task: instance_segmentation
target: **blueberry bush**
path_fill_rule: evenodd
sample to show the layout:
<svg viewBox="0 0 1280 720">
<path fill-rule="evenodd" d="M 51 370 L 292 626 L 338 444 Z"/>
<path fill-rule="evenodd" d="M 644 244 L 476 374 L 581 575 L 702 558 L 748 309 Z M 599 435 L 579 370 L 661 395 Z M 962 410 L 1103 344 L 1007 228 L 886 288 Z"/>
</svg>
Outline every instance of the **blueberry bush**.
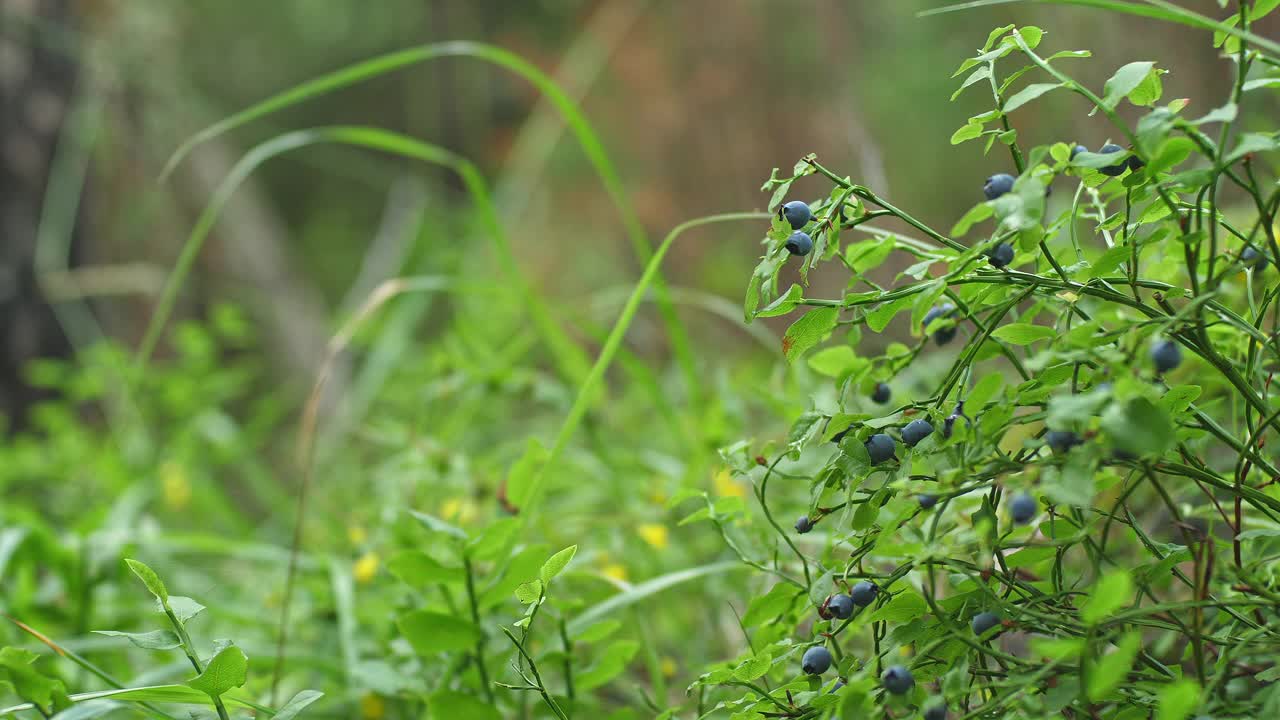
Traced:
<svg viewBox="0 0 1280 720">
<path fill-rule="evenodd" d="M 1280 407 L 1270 388 L 1280 360 L 1278 129 L 1252 110 L 1280 85 L 1280 46 L 1253 31 L 1280 1 L 1234 2 L 1222 21 L 1164 2 L 1076 1 L 1200 28 L 1234 69 L 1221 99 L 1165 99 L 1158 62 L 1126 63 L 1098 89 L 1073 78 L 1088 51 L 1056 48 L 1041 27 L 1000 26 L 955 73 L 956 95 L 991 103 L 951 136 L 957 152 L 982 150 L 992 167 L 972 182 L 973 207 L 948 228 L 935 228 L 811 154 L 766 180 L 767 210 L 710 216 L 678 224 L 657 244 L 648 239 L 597 132 L 572 99 L 525 59 L 469 41 L 420 46 L 349 66 L 266 99 L 196 135 L 174 155 L 320 95 L 444 57 L 482 62 L 528 81 L 557 109 L 621 218 L 643 275 L 630 291 L 570 305 L 542 297 L 518 260 L 486 178 L 470 160 L 414 137 L 367 125 L 295 129 L 254 146 L 230 172 L 192 228 L 137 350 L 103 342 L 67 362 L 32 366 L 32 382 L 59 391 L 0 451 L 0 717 L 477 719 L 1034 718 L 1183 720 L 1280 717 L 1280 464 L 1274 452 Z M 339 145 L 453 172 L 471 207 L 422 225 L 434 264 L 410 265 L 342 319 L 300 408 L 243 356 L 254 332 L 236 309 L 219 305 L 201 322 L 169 323 L 194 260 L 238 185 L 271 159 L 322 145 Z M 671 245 L 702 227 L 766 225 L 763 257 L 748 279 L 742 311 L 667 285 L 660 271 Z M 695 353 L 685 318 L 706 311 L 769 347 L 769 363 L 727 371 Z M 1017 109 L 1051 94 L 1072 99 L 1083 134 L 1113 139 L 1095 149 L 1015 125 Z M 672 350 L 669 373 L 624 340 L 647 301 Z M 413 345 L 409 331 L 430 309 L 442 317 L 429 345 Z M 345 357 L 358 367 L 339 388 L 334 367 Z M 756 320 L 790 318 L 780 338 Z"/>
</svg>

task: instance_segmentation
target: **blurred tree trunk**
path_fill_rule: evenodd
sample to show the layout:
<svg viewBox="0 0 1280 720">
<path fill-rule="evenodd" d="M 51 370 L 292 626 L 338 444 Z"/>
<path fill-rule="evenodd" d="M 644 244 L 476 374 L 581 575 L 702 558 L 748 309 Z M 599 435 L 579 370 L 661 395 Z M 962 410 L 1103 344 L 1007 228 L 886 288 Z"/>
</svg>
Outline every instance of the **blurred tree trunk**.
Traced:
<svg viewBox="0 0 1280 720">
<path fill-rule="evenodd" d="M 0 412 L 6 417 L 9 429 L 23 426 L 30 406 L 43 394 L 25 381 L 24 367 L 36 357 L 68 354 L 69 345 L 50 307 L 41 293 L 33 270 L 38 228 L 56 145 L 74 89 L 77 71 L 73 57 L 51 39 L 73 36 L 63 30 L 70 27 L 72 11 L 70 0 L 0 0 Z M 78 254 L 81 230 L 79 221 L 72 240 L 72 258 Z"/>
</svg>

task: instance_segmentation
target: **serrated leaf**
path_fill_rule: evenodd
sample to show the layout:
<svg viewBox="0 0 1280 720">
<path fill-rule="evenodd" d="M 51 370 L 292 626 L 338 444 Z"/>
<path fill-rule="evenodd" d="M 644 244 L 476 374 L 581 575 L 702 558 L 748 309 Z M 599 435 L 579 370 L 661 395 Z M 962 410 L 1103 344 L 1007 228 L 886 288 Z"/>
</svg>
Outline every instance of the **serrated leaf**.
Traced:
<svg viewBox="0 0 1280 720">
<path fill-rule="evenodd" d="M 1096 624 L 1130 601 L 1133 590 L 1132 580 L 1128 571 L 1122 570 L 1115 570 L 1108 573 L 1094 585 L 1084 606 L 1081 611 L 1081 619 L 1087 624 Z"/>
<path fill-rule="evenodd" d="M 993 338 L 1015 345 L 1027 345 L 1037 341 L 1056 337 L 1057 331 L 1052 327 L 1022 323 L 1012 323 L 998 328 L 991 334 Z"/>
<path fill-rule="evenodd" d="M 212 697 L 219 697 L 233 688 L 244 686 L 247 679 L 248 659 L 240 648 L 232 644 L 223 649 L 210 660 L 202 673 L 194 679 L 187 681 L 187 685 Z"/>
<path fill-rule="evenodd" d="M 140 579 L 149 592 L 162 602 L 167 602 L 169 597 L 167 589 L 156 573 L 147 565 L 139 561 L 131 559 L 125 559 L 126 564 L 134 575 Z"/>
<path fill-rule="evenodd" d="M 810 311 L 793 323 L 787 330 L 782 340 L 782 346 L 784 357 L 791 362 L 825 339 L 835 327 L 838 317 L 838 309 L 834 307 L 821 307 Z"/>
<path fill-rule="evenodd" d="M 402 615 L 397 621 L 397 625 L 402 635 L 419 655 L 427 657 L 439 652 L 461 651 L 472 647 L 480 636 L 480 632 L 470 621 L 444 613 L 423 610 L 419 610 Z"/>
<path fill-rule="evenodd" d="M 1122 67 L 1104 84 L 1103 106 L 1113 110 L 1119 102 L 1142 83 L 1153 70 L 1155 66 L 1154 62 L 1146 61 L 1130 62 Z"/>
<path fill-rule="evenodd" d="M 116 637 L 124 637 L 136 646 L 144 649 L 159 650 L 165 650 L 180 647 L 180 640 L 174 632 L 167 630 L 158 630 L 145 633 L 132 633 L 116 631 L 93 631 L 94 634 Z"/>
<path fill-rule="evenodd" d="M 543 565 L 540 570 L 540 577 L 541 581 L 544 585 L 548 585 L 559 573 L 563 571 L 576 554 L 578 548 L 577 544 L 567 547 L 551 556 Z"/>
<path fill-rule="evenodd" d="M 515 590 L 515 594 L 518 601 L 523 604 L 529 604 L 535 602 L 541 597 L 543 585 L 540 580 L 537 579 L 518 585 Z"/>
</svg>

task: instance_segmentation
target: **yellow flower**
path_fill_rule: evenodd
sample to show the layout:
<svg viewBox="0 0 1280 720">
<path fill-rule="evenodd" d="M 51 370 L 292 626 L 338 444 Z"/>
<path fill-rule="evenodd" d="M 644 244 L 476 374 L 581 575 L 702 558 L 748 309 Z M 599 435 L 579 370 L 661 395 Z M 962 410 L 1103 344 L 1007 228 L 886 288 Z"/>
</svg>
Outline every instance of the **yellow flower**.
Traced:
<svg viewBox="0 0 1280 720">
<path fill-rule="evenodd" d="M 184 467 L 176 462 L 168 461 L 163 464 L 160 469 L 163 497 L 166 506 L 173 510 L 182 510 L 189 504 L 192 494 L 191 486 Z"/>
<path fill-rule="evenodd" d="M 378 695 L 371 693 L 367 693 L 362 696 L 360 701 L 361 715 L 365 720 L 379 720 L 386 715 L 386 706 L 384 700 Z"/>
<path fill-rule="evenodd" d="M 368 535 L 364 527 L 357 525 L 348 526 L 348 539 L 351 545 L 356 546 L 362 545 L 366 542 Z"/>
<path fill-rule="evenodd" d="M 356 582 L 360 584 L 365 584 L 371 581 L 376 575 L 378 571 L 380 562 L 377 553 L 370 551 L 361 556 L 353 565 L 353 576 Z"/>
<path fill-rule="evenodd" d="M 463 524 L 469 523 L 475 518 L 477 509 L 474 502 L 465 497 L 454 497 L 446 500 L 441 506 L 440 513 L 442 519 Z"/>
<path fill-rule="evenodd" d="M 627 582 L 629 577 L 628 572 L 626 567 L 619 563 L 609 563 L 602 567 L 602 573 L 609 578 L 622 582 Z"/>
<path fill-rule="evenodd" d="M 676 663 L 671 657 L 663 656 L 660 661 L 660 668 L 663 675 L 669 678 L 674 677 L 678 668 Z"/>
<path fill-rule="evenodd" d="M 660 550 L 667 548 L 669 541 L 669 533 L 668 529 L 665 525 L 653 523 L 646 523 L 638 526 L 637 531 L 642 540 L 654 548 Z"/>
<path fill-rule="evenodd" d="M 660 506 L 665 505 L 669 497 L 662 487 L 654 486 L 650 492 L 649 498 L 652 503 Z"/>
<path fill-rule="evenodd" d="M 731 497 L 746 498 L 746 491 L 742 484 L 733 480 L 727 468 L 719 471 L 713 478 L 713 486 L 716 494 L 723 497 Z"/>
</svg>

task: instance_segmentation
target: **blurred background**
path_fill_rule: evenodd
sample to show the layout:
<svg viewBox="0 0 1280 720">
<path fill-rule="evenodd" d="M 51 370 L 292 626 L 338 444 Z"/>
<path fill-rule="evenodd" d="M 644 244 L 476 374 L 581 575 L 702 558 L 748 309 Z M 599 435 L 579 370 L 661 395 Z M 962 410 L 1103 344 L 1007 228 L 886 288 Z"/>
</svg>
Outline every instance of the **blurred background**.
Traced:
<svg viewBox="0 0 1280 720">
<path fill-rule="evenodd" d="M 948 105 L 953 70 L 997 23 L 1036 23 L 1051 28 L 1045 47 L 1094 51 L 1074 66 L 1080 78 L 1097 85 L 1131 58 L 1155 59 L 1168 68 L 1165 97 L 1186 97 L 1206 111 L 1231 71 L 1191 29 L 1027 2 L 920 19 L 917 12 L 942 4 L 915 0 L 884 2 L 565 0 L 467 2 L 428 0 L 227 2 L 222 0 L 1 0 L 0 5 L 0 131 L 2 135 L 4 406 L 10 422 L 19 422 L 32 395 L 21 368 L 33 356 L 61 353 L 102 333 L 135 343 L 193 219 L 232 164 L 252 145 L 287 130 L 339 123 L 378 125 L 437 143 L 476 161 L 493 182 L 520 261 L 541 288 L 566 301 L 635 279 L 639 269 L 601 184 L 552 108 L 526 82 L 483 63 L 456 58 L 417 66 L 273 115 L 203 148 L 166 183 L 157 180 L 166 157 L 194 131 L 286 87 L 378 53 L 444 39 L 477 39 L 513 50 L 555 75 L 600 130 L 646 229 L 657 236 L 685 219 L 716 212 L 761 208 L 768 197 L 757 189 L 773 167 L 787 168 L 808 151 L 942 228 L 973 204 L 985 175 L 1008 169 L 1005 156 L 984 157 L 979 143 L 950 147 L 949 134 L 990 102 L 975 91 Z M 362 151 L 323 146 L 270 161 L 241 189 L 199 259 L 195 280 L 182 290 L 183 313 L 197 316 L 212 302 L 233 297 L 255 319 L 272 369 L 287 381 L 313 366 L 334 321 L 384 277 L 458 266 L 483 277 L 484 251 L 449 238 L 467 207 L 457 181 L 446 172 Z M 672 282 L 736 301 L 757 255 L 756 232 L 713 231 L 678 246 L 665 267 Z M 1094 146 L 1108 132 L 1069 94 L 1053 94 L 1016 117 L 1024 146 L 1073 139 Z M 736 329 L 705 317 L 691 319 L 716 348 L 757 349 Z M 424 211 L 437 231 L 419 248 L 406 228 Z M 1194 8 L 1215 14 L 1214 0 Z M 662 352 L 657 336 L 645 351 Z"/>
<path fill-rule="evenodd" d="M 124 653 L 88 630 L 144 626 L 136 586 L 121 580 L 121 556 L 142 557 L 208 607 L 223 636 L 237 637 L 264 678 L 273 649 L 278 608 L 300 477 L 294 443 L 329 340 L 388 278 L 413 275 L 469 284 L 474 291 L 405 295 L 368 317 L 334 364 L 316 438 L 316 497 L 307 512 L 295 662 L 312 672 L 285 685 L 348 689 L 334 717 L 383 717 L 366 703 L 395 696 L 421 680 L 387 618 L 415 602 L 382 569 L 395 551 L 433 546 L 403 510 L 416 507 L 472 530 L 503 516 L 503 483 L 531 437 L 554 438 L 576 391 L 538 342 L 457 175 L 432 166 L 337 144 L 319 144 L 272 158 L 239 185 L 197 256 L 151 362 L 138 377 L 134 357 L 181 251 L 221 182 L 253 147 L 289 131 L 335 124 L 375 125 L 440 145 L 476 162 L 489 184 L 520 270 L 591 359 L 641 271 L 617 207 L 561 115 L 520 77 L 470 58 L 418 64 L 266 116 L 202 145 L 162 181 L 164 162 L 192 134 L 268 96 L 377 54 L 441 40 L 475 39 L 516 52 L 553 77 L 594 125 L 652 244 L 681 222 L 708 214 L 766 209 L 762 182 L 808 153 L 943 230 L 981 199 L 984 178 L 1010 169 L 1007 155 L 949 142 L 952 132 L 992 103 L 979 89 L 946 102 L 960 82 L 950 76 L 999 24 L 1046 27 L 1042 51 L 1090 49 L 1093 58 L 1060 61 L 1094 89 L 1127 61 L 1153 60 L 1166 69 L 1164 99 L 1186 97 L 1195 116 L 1222 104 L 1232 70 L 1200 31 L 1075 8 L 1019 3 L 917 18 L 942 3 L 900 0 L 0 0 L 0 409 L 7 436 L 0 450 L 0 607 L 86 651 Z M 722 499 L 749 496 L 716 450 L 745 437 L 773 441 L 831 385 L 781 361 L 778 336 L 790 317 L 743 326 L 741 300 L 767 225 L 713 225 L 681 237 L 662 267 L 693 342 L 697 389 L 672 368 L 669 336 L 651 304 L 642 309 L 610 376 L 609 402 L 593 408 L 557 476 L 526 561 L 579 542 L 576 598 L 589 603 L 657 574 L 736 560 L 709 525 L 682 526 L 689 487 Z M 633 628 L 653 695 L 676 698 L 700 665 L 738 652 L 742 638 L 724 606 L 768 589 L 757 577 L 709 580 L 698 594 L 672 599 L 669 614 L 637 614 Z M 1051 93 L 1013 115 L 1023 148 L 1071 140 L 1098 147 L 1109 129 L 1071 94 Z M 512 616 L 510 572 L 495 581 L 486 611 Z M 924 361 L 895 382 L 894 393 L 925 392 L 932 368 Z M 812 275 L 815 297 L 837 297 L 844 273 Z M 809 502 L 798 482 L 776 502 L 792 518 Z M 1243 128 L 1276 110 L 1274 96 L 1257 94 Z M 813 177 L 797 183 L 792 195 L 813 201 L 828 189 Z M 1215 0 L 1180 3 L 1216 18 L 1223 13 Z M 893 258 L 880 269 L 887 284 L 910 259 Z M 907 338 L 909 329 L 898 325 L 873 342 Z M 1273 38 L 1275 15 L 1253 31 Z"/>
</svg>

